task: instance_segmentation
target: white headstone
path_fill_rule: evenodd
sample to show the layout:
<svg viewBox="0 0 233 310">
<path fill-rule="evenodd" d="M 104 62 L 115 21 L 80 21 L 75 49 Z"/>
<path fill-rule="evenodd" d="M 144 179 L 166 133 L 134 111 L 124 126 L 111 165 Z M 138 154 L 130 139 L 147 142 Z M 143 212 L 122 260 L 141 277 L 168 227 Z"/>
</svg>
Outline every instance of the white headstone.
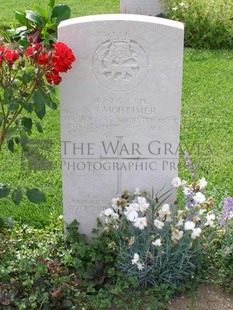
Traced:
<svg viewBox="0 0 233 310">
<path fill-rule="evenodd" d="M 135 14 L 144 15 L 155 16 L 160 14 L 162 10 L 160 0 L 120 0 L 120 12 L 126 14 Z"/>
<path fill-rule="evenodd" d="M 64 217 L 66 224 L 76 219 L 80 222 L 80 231 L 89 236 L 101 211 L 110 206 L 111 199 L 118 196 L 125 189 L 133 191 L 137 188 L 151 192 L 153 187 L 156 191 L 166 185 L 166 189 L 171 188 L 171 180 L 178 175 L 177 165 L 178 161 L 177 149 L 179 144 L 183 41 L 183 24 L 173 21 L 154 17 L 134 15 L 118 14 L 81 17 L 62 22 L 59 27 L 59 40 L 69 45 L 73 51 L 77 60 L 69 74 L 64 76 L 60 91 L 61 103 L 61 133 Z"/>
</svg>

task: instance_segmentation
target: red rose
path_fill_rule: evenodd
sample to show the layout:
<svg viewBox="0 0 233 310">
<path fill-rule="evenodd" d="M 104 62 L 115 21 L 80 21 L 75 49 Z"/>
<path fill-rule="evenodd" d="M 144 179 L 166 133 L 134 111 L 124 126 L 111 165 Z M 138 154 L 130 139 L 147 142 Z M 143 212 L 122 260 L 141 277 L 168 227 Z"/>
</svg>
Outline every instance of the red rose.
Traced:
<svg viewBox="0 0 233 310">
<path fill-rule="evenodd" d="M 11 67 L 15 61 L 19 58 L 19 54 L 14 50 L 5 50 L 4 53 L 4 58 L 8 63 Z"/>
<path fill-rule="evenodd" d="M 1 66 L 3 61 L 3 57 L 2 57 L 5 50 L 5 47 L 4 46 L 0 46 L 0 66 Z"/>
<path fill-rule="evenodd" d="M 42 47 L 43 46 L 39 43 L 35 43 L 37 44 L 34 44 L 28 47 L 27 48 L 25 52 L 26 56 L 31 57 L 32 57 L 36 56 L 38 52 Z"/>
<path fill-rule="evenodd" d="M 4 53 L 5 49 L 5 47 L 4 46 L 0 46 L 0 56 Z"/>
<path fill-rule="evenodd" d="M 43 65 L 48 64 L 49 60 L 49 54 L 46 50 L 46 52 L 41 52 L 38 56 L 36 60 L 39 65 Z"/>
<path fill-rule="evenodd" d="M 60 77 L 58 72 L 54 70 L 49 72 L 46 74 L 46 78 L 48 82 L 48 83 L 57 85 L 61 82 L 62 78 Z"/>
<path fill-rule="evenodd" d="M 72 64 L 75 60 L 75 57 L 72 51 L 66 44 L 59 42 L 53 44 L 54 50 L 53 54 L 52 63 L 54 69 L 59 72 L 65 72 L 69 69 L 70 69 Z"/>
</svg>

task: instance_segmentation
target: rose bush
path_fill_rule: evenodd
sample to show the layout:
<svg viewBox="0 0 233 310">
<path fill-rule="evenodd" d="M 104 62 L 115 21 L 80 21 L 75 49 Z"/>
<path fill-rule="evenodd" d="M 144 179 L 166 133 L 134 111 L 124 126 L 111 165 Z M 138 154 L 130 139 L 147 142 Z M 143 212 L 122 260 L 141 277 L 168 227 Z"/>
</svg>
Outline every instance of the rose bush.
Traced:
<svg viewBox="0 0 233 310">
<path fill-rule="evenodd" d="M 63 5 L 54 7 L 56 1 L 49 1 L 49 7 L 48 14 L 43 11 L 45 16 L 38 17 L 39 12 L 31 11 L 26 11 L 25 15 L 22 13 L 17 12 L 17 18 L 26 25 L 18 31 L 8 31 L 11 35 L 7 35 L 0 41 L 0 152 L 5 144 L 12 153 L 17 145 L 21 145 L 25 150 L 30 151 L 28 143 L 28 139 L 31 134 L 34 127 L 41 133 L 44 131 L 40 122 L 46 114 L 46 108 L 56 109 L 58 100 L 55 86 L 59 84 L 62 80 L 60 73 L 65 73 L 72 67 L 75 57 L 71 49 L 65 44 L 57 41 L 55 36 L 57 25 L 60 21 L 69 17 L 69 10 L 67 6 Z M 32 192 L 27 190 L 27 196 L 30 201 L 36 203 L 42 202 L 45 198 L 43 192 L 33 188 Z M 20 186 L 12 192 L 12 201 L 17 204 L 21 201 L 23 188 Z M 0 198 L 6 198 L 10 193 L 11 189 L 10 185 L 1 184 L 0 189 Z M 53 25 L 52 31 L 48 25 Z M 16 33 L 21 34 L 16 37 Z M 39 22 L 43 19 L 43 23 Z"/>
</svg>

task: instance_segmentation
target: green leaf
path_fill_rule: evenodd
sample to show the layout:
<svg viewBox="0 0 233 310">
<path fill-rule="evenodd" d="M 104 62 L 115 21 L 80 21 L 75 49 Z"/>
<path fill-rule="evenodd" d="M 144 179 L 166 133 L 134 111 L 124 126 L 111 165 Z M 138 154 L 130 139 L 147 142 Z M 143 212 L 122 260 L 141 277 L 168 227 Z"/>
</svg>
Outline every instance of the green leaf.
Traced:
<svg viewBox="0 0 233 310">
<path fill-rule="evenodd" d="M 7 146 L 9 150 L 13 153 L 14 151 L 14 140 L 12 139 L 8 139 L 7 142 Z"/>
<path fill-rule="evenodd" d="M 53 8 L 55 4 L 55 0 L 49 0 L 48 6 L 52 8 Z"/>
<path fill-rule="evenodd" d="M 37 121 L 36 120 L 36 124 L 35 122 L 38 132 L 40 133 L 43 133 L 43 129 L 41 123 Z"/>
<path fill-rule="evenodd" d="M 10 88 L 5 88 L 4 91 L 4 103 L 8 103 L 8 101 L 10 101 L 13 95 L 13 90 Z"/>
<path fill-rule="evenodd" d="M 15 101 L 11 101 L 9 104 L 9 108 L 8 106 L 9 111 L 13 112 L 11 111 L 17 111 L 18 107 L 19 107 L 19 103 Z"/>
<path fill-rule="evenodd" d="M 50 99 L 50 100 L 47 101 L 47 104 L 51 109 L 56 110 L 57 109 L 57 105 L 54 101 Z"/>
<path fill-rule="evenodd" d="M 38 91 L 34 92 L 32 100 L 35 108 L 36 115 L 41 119 L 45 116 L 46 112 L 45 105 L 45 103 L 47 99 L 46 95 L 42 92 L 41 91 Z"/>
<path fill-rule="evenodd" d="M 18 11 L 16 11 L 15 14 L 16 21 L 17 20 L 21 23 L 19 24 L 26 25 L 27 25 L 27 20 L 25 14 L 25 13 Z"/>
<path fill-rule="evenodd" d="M 23 126 L 27 129 L 31 130 L 32 126 L 32 119 L 31 118 L 23 117 L 21 121 Z"/>
<path fill-rule="evenodd" d="M 46 20 L 48 19 L 48 12 L 44 9 L 40 7 L 36 6 L 35 9 L 36 12 L 40 14 L 40 16 Z"/>
<path fill-rule="evenodd" d="M 54 92 L 54 88 L 53 86 L 50 90 L 49 96 L 50 94 L 50 99 L 57 104 L 59 103 L 58 96 L 56 92 L 55 90 Z"/>
<path fill-rule="evenodd" d="M 22 189 L 23 188 L 19 187 L 15 189 L 14 190 L 12 193 L 12 200 L 17 206 L 21 201 L 23 196 Z"/>
<path fill-rule="evenodd" d="M 70 7 L 64 4 L 60 4 L 60 5 L 55 6 L 52 11 L 52 16 L 50 17 L 54 18 L 55 16 L 56 20 L 57 25 L 58 24 L 62 21 L 70 18 L 71 12 L 71 11 Z"/>
<path fill-rule="evenodd" d="M 43 108 L 44 104 L 45 104 L 46 98 L 45 94 L 39 90 L 38 90 L 36 91 L 35 91 L 32 97 L 32 101 L 35 106 L 37 111 L 38 111 Z"/>
<path fill-rule="evenodd" d="M 20 103 L 24 109 L 30 113 L 32 113 L 33 109 L 32 103 L 28 103 L 28 102 L 21 101 Z"/>
<path fill-rule="evenodd" d="M 8 196 L 10 192 L 10 185 L 5 185 L 0 183 L 0 198 L 4 198 Z"/>
<path fill-rule="evenodd" d="M 30 82 L 34 79 L 35 71 L 33 70 L 35 70 L 34 66 L 27 65 L 24 72 L 20 78 L 21 81 L 25 83 L 23 84 L 26 84 Z"/>
<path fill-rule="evenodd" d="M 9 138 L 13 136 L 17 131 L 17 127 L 11 127 L 7 130 L 6 134 L 6 138 Z"/>
<path fill-rule="evenodd" d="M 28 10 L 27 12 L 26 10 L 26 18 L 30 21 L 36 24 L 39 28 L 43 28 L 45 26 L 46 22 L 46 20 L 37 12 Z"/>
<path fill-rule="evenodd" d="M 32 189 L 26 191 L 26 195 L 30 202 L 37 204 L 44 202 L 45 202 L 45 197 L 44 193 L 40 190 L 36 188 Z"/>
<path fill-rule="evenodd" d="M 45 103 L 44 105 L 43 103 L 43 107 L 38 111 L 37 110 L 35 111 L 37 116 L 42 120 L 46 113 Z"/>
</svg>

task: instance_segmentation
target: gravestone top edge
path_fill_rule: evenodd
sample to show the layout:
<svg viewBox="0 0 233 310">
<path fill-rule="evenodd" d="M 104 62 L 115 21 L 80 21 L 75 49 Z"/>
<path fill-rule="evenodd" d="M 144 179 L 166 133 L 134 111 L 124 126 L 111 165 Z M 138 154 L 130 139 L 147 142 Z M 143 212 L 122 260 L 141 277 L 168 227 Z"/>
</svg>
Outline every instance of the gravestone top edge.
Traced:
<svg viewBox="0 0 233 310">
<path fill-rule="evenodd" d="M 59 24 L 58 28 L 70 27 L 71 26 L 77 24 L 92 22 L 113 21 L 123 21 L 142 22 L 160 25 L 177 28 L 183 30 L 184 30 L 184 24 L 180 22 L 167 19 L 158 17 L 141 15 L 135 14 L 99 14 L 101 15 L 96 15 L 84 16 L 72 18 L 68 20 L 63 21 Z"/>
</svg>

